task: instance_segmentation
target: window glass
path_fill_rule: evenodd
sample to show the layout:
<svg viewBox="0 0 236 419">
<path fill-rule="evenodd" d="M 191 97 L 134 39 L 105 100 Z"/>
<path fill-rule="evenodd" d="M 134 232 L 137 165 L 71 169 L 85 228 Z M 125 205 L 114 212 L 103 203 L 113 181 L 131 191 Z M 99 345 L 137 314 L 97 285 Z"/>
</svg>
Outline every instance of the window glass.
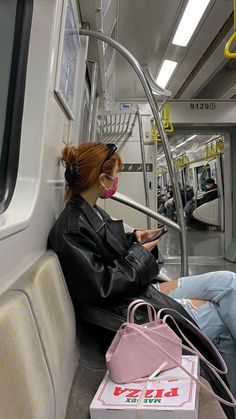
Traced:
<svg viewBox="0 0 236 419">
<path fill-rule="evenodd" d="M 14 191 L 17 176 L 20 146 L 21 129 L 24 101 L 24 97 L 29 44 L 33 6 L 33 0 L 0 0 L 0 49 L 1 53 L 0 76 L 0 213 L 4 212 L 9 204 Z"/>
<path fill-rule="evenodd" d="M 16 14 L 17 0 L 0 0 L 0 49 L 1 53 L 0 76 L 0 146 L 0 195 L 3 188 L 4 181 L 6 168 L 7 151 L 7 147 L 4 143 L 4 132 L 6 116 L 7 104 L 9 85 L 12 56 L 14 39 L 15 23 Z"/>
<path fill-rule="evenodd" d="M 207 178 L 208 178 L 211 176 L 211 172 L 209 164 L 204 165 L 206 166 L 202 166 L 197 168 L 198 186 L 198 190 L 201 191 L 206 191 L 205 185 L 206 183 Z"/>
</svg>

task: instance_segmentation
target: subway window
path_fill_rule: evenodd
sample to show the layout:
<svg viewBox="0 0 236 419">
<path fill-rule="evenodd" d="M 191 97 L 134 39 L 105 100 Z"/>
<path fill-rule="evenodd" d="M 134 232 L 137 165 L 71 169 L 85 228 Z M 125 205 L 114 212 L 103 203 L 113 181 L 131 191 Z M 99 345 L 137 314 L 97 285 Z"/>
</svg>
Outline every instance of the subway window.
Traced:
<svg viewBox="0 0 236 419">
<path fill-rule="evenodd" d="M 27 62 L 30 33 L 33 5 L 33 0 L 0 0 L 0 48 L 1 52 L 0 77 L 0 177 L 0 213 L 4 212 L 9 204 L 13 194 L 17 175 L 20 144 L 21 129 L 23 108 Z"/>
</svg>

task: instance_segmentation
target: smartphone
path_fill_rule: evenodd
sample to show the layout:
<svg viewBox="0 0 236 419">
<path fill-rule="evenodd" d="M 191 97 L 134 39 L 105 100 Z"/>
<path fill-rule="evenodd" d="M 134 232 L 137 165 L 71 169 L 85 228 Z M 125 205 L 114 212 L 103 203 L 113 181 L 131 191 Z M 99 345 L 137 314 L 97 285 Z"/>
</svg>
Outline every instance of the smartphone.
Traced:
<svg viewBox="0 0 236 419">
<path fill-rule="evenodd" d="M 153 235 L 144 241 L 142 244 L 148 243 L 153 241 L 157 239 L 167 232 L 168 230 L 166 226 L 163 227 Z"/>
</svg>

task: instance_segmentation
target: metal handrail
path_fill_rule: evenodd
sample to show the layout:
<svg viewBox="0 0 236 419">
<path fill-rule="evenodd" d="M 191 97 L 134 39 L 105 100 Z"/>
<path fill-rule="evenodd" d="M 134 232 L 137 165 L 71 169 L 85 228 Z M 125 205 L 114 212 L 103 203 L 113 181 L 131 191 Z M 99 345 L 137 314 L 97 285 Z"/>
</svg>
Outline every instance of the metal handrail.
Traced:
<svg viewBox="0 0 236 419">
<path fill-rule="evenodd" d="M 178 224 L 171 220 L 166 217 L 162 216 L 161 214 L 157 213 L 149 208 L 133 200 L 127 196 L 123 194 L 116 192 L 115 196 L 114 194 L 112 198 L 112 199 L 124 204 L 137 210 L 138 211 L 143 213 L 150 217 L 175 230 L 179 232 L 180 232 L 180 228 Z"/>
<path fill-rule="evenodd" d="M 143 127 L 142 124 L 142 118 L 140 113 L 138 109 L 137 114 L 139 131 L 140 145 L 143 168 L 143 173 L 144 189 L 145 199 L 145 203 L 147 207 L 150 207 L 150 203 L 148 189 L 148 182 L 146 165 L 146 161 L 144 145 Z M 149 217 L 147 217 L 147 228 L 150 229 L 151 227 L 151 221 Z"/>
<path fill-rule="evenodd" d="M 188 275 L 188 263 L 187 250 L 184 215 L 183 212 L 183 208 L 180 191 L 176 179 L 176 174 L 173 161 L 172 160 L 170 149 L 167 136 L 163 125 L 161 119 L 160 111 L 157 107 L 153 93 L 140 64 L 128 50 L 115 40 L 106 35 L 101 32 L 99 32 L 81 28 L 79 32 L 82 35 L 98 39 L 112 46 L 128 61 L 136 73 L 144 89 L 145 93 L 153 114 L 154 119 L 156 123 L 162 140 L 163 148 L 167 163 L 168 169 L 172 183 L 175 197 L 176 208 L 179 226 L 180 226 L 180 236 L 181 258 L 181 275 Z"/>
<path fill-rule="evenodd" d="M 89 104 L 88 121 L 88 138 L 90 142 L 92 140 L 91 136 L 92 132 L 92 122 L 94 111 L 94 106 L 96 94 L 97 84 L 98 70 L 98 66 L 97 62 L 94 62 L 90 61 L 90 62 L 92 65 L 91 87 L 91 91 Z"/>
<path fill-rule="evenodd" d="M 147 80 L 151 87 L 154 94 L 159 95 L 166 97 L 170 97 L 172 93 L 169 90 L 161 88 L 156 82 L 152 75 L 151 75 L 148 65 L 142 65 L 142 68 Z"/>
</svg>

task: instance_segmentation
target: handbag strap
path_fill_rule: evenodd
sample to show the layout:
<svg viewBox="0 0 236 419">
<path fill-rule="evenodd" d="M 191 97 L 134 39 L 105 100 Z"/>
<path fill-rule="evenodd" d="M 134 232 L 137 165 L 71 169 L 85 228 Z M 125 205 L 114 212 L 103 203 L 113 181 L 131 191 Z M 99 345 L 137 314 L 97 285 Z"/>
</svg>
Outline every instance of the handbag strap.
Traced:
<svg viewBox="0 0 236 419">
<path fill-rule="evenodd" d="M 177 346 L 181 347 L 181 348 L 186 350 L 194 355 L 197 355 L 210 369 L 218 372 L 219 373 L 223 374 L 227 373 L 227 367 L 223 359 L 222 358 L 225 369 L 223 371 L 219 369 L 212 364 L 202 355 L 200 351 L 198 351 L 193 345 L 193 348 L 184 345 L 180 340 L 179 343 L 174 339 L 161 333 L 156 331 L 151 328 L 148 328 L 149 333 L 151 332 L 152 334 L 157 335 L 161 337 L 163 337 L 168 341 L 175 344 Z M 147 328 L 141 325 L 136 325 L 138 326 L 142 329 L 143 328 L 144 329 L 144 333 L 147 333 Z M 169 359 L 170 357 L 173 361 L 175 359 L 169 354 Z M 165 325 L 169 328 L 171 327 L 167 324 Z M 166 353 L 164 349 L 162 347 L 162 351 Z M 178 329 L 178 325 L 176 325 L 177 327 Z M 188 339 L 187 340 L 189 343 Z"/>
<path fill-rule="evenodd" d="M 167 310 L 179 315 L 186 322 L 191 325 L 192 328 L 202 337 L 207 341 L 212 350 L 218 358 L 221 364 L 222 368 L 223 369 L 220 369 L 214 365 L 204 358 L 204 362 L 210 367 L 214 368 L 217 371 L 222 374 L 226 374 L 228 370 L 225 362 L 222 356 L 207 335 L 204 334 L 199 327 L 195 326 L 191 321 L 186 318 L 174 309 L 164 308 L 159 310 L 157 314 L 157 318 L 160 319 L 160 314 L 165 310 Z M 163 323 L 166 323 L 167 318 L 170 318 L 174 323 L 179 332 L 192 349 L 194 349 L 198 355 L 198 357 L 200 353 L 199 351 L 193 344 L 185 335 L 180 328 L 178 324 L 174 318 L 170 314 L 166 314 L 163 318 Z"/>
<path fill-rule="evenodd" d="M 137 304 L 140 303 L 144 303 L 146 302 L 142 299 L 137 299 L 133 301 L 128 305 L 127 312 L 127 322 L 129 322 L 130 314 L 130 312 L 132 308 L 133 307 Z"/>
<path fill-rule="evenodd" d="M 195 377 L 185 368 L 178 362 L 176 360 L 173 356 L 160 345 L 156 342 L 149 336 L 147 334 L 147 328 L 141 325 L 125 323 L 121 327 L 125 326 L 134 330 L 144 337 L 147 340 L 160 349 L 169 358 L 179 367 L 190 377 L 201 387 L 209 394 L 215 398 L 219 401 L 229 406 L 236 406 L 236 401 L 234 397 L 229 389 L 218 373 L 212 365 L 208 365 L 210 369 L 215 376 L 224 388 L 226 391 L 231 401 L 228 401 L 217 395 L 210 389 L 202 383 L 201 383 L 199 379 Z M 180 343 L 179 345 L 174 339 L 169 338 L 166 336 L 151 329 L 148 329 L 148 332 L 152 332 L 153 334 L 161 336 L 170 341 L 171 341 L 177 345 L 180 346 L 192 353 L 196 355 L 195 351 L 191 349 Z M 200 353 L 199 358 L 202 359 L 205 363 L 205 359 Z"/>
<path fill-rule="evenodd" d="M 148 317 L 150 322 L 152 321 L 156 321 L 157 319 L 157 314 L 155 308 L 151 304 L 141 300 L 134 305 L 133 306 L 127 315 L 127 322 L 134 323 L 134 316 L 136 309 L 140 307 L 141 306 L 146 306 L 148 313 Z M 129 313 L 129 317 L 128 319 L 128 315 Z M 160 322 L 162 323 L 162 319 Z"/>
</svg>

